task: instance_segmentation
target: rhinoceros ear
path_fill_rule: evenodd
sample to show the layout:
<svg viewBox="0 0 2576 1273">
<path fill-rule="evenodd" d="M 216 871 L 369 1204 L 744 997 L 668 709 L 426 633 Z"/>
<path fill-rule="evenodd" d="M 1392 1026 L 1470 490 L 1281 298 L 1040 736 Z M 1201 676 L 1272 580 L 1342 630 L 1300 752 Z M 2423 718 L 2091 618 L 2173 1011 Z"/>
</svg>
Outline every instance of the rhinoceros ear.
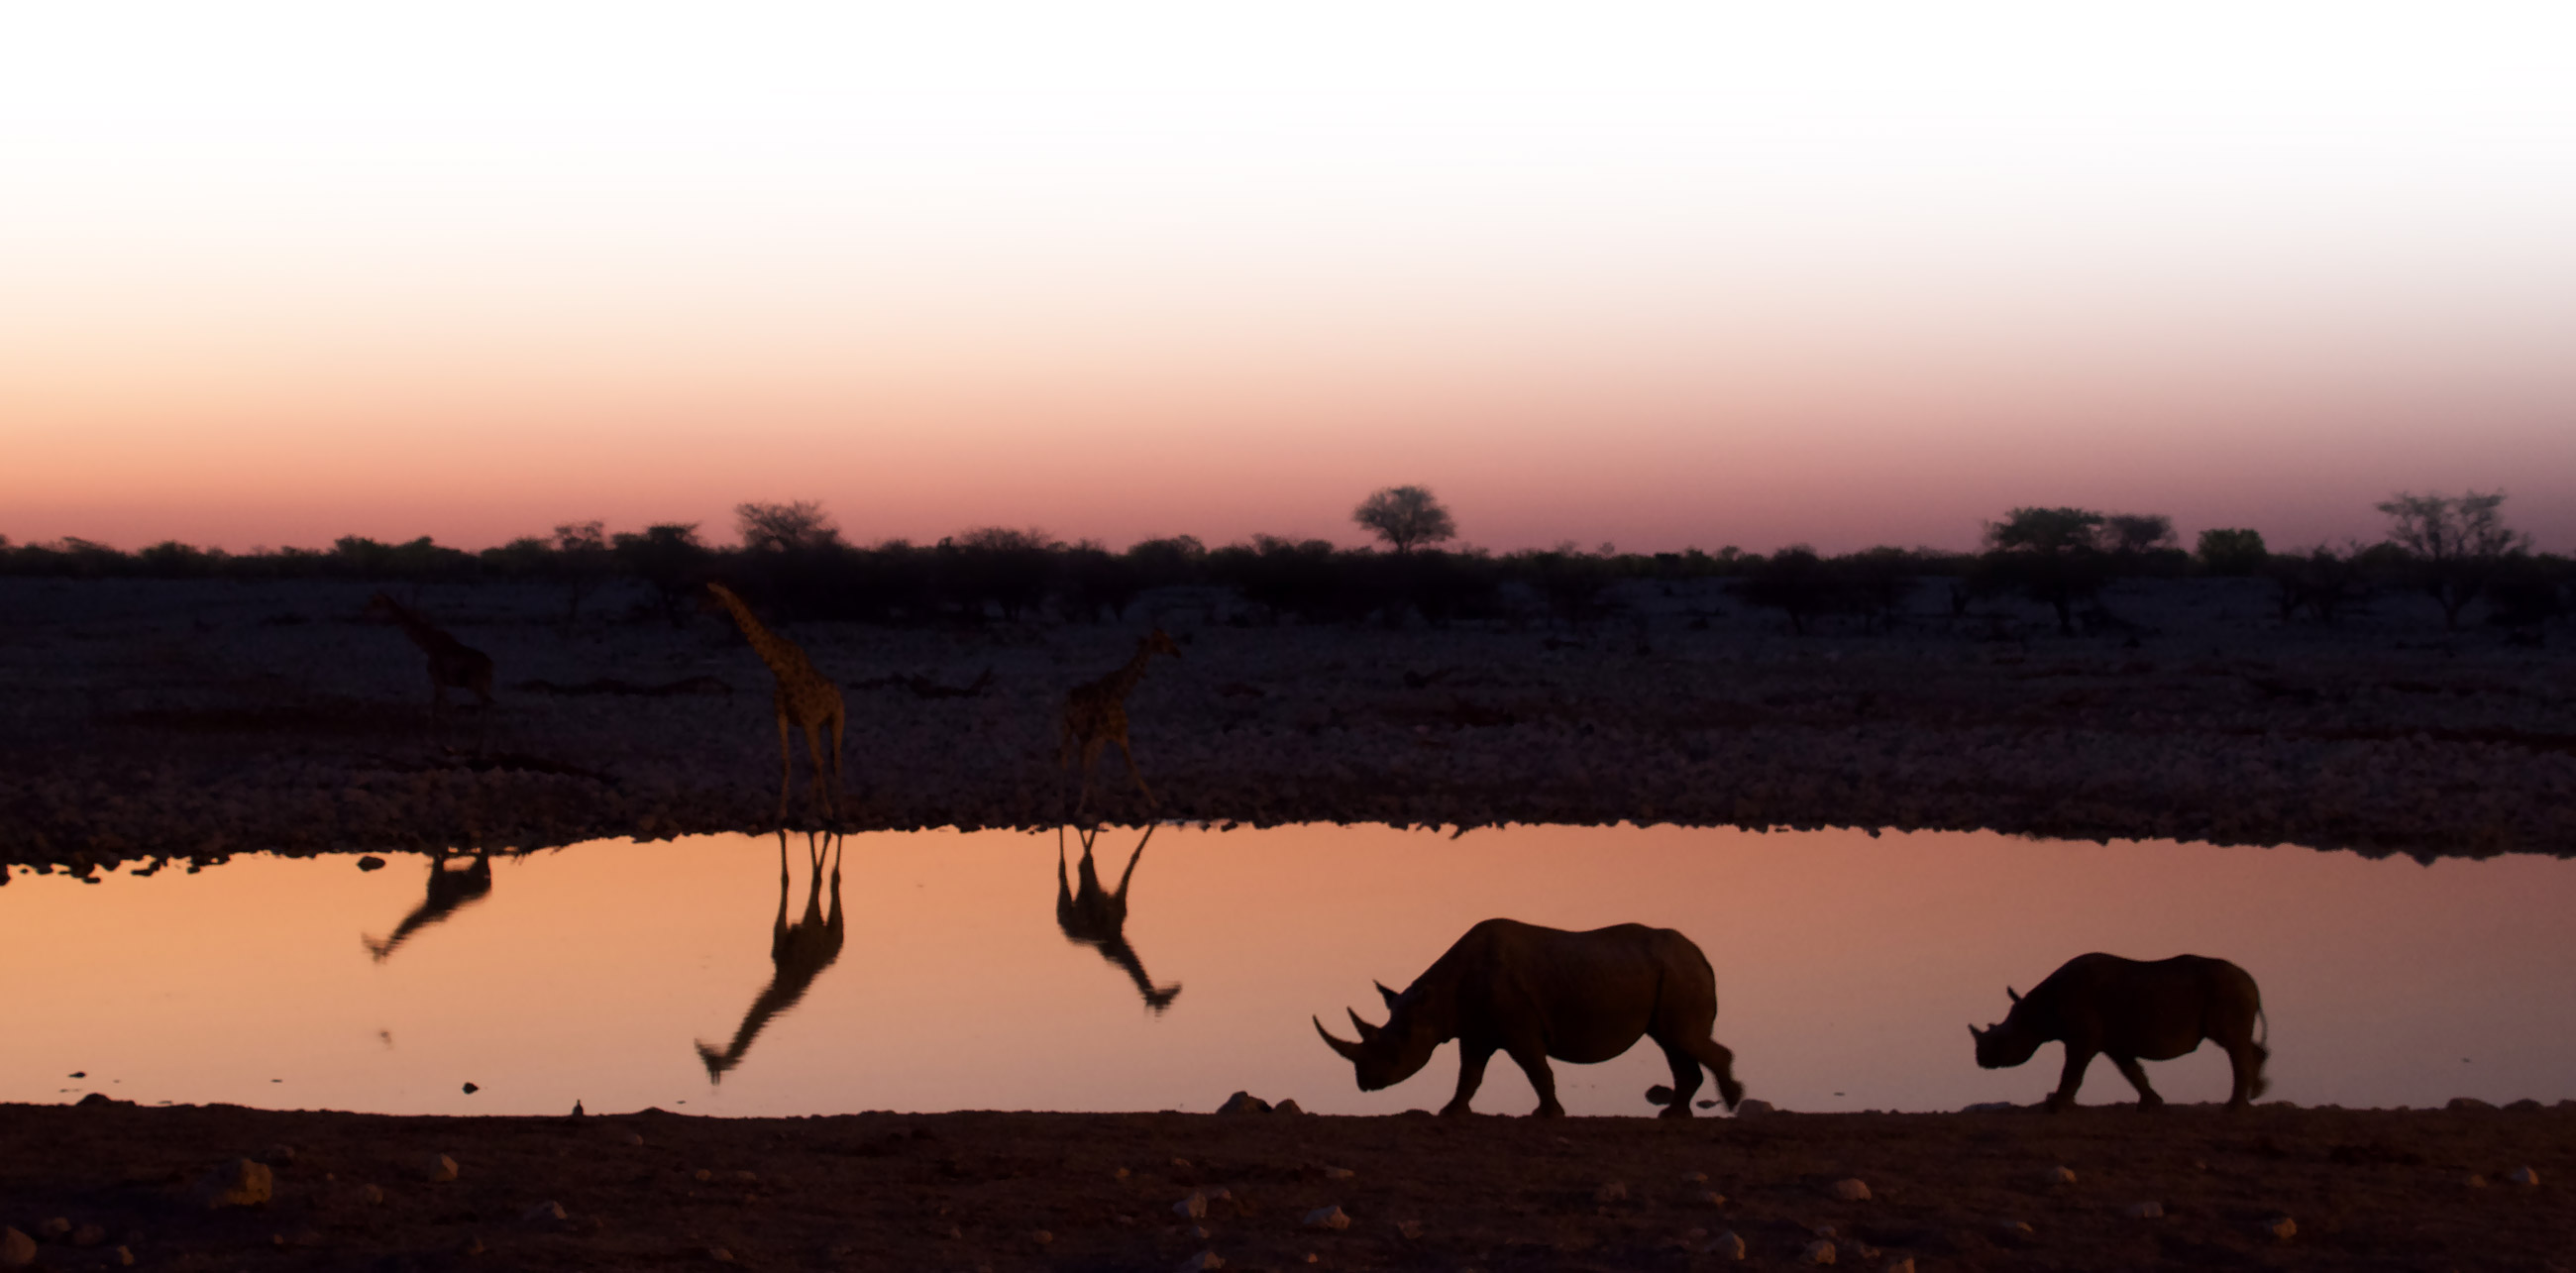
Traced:
<svg viewBox="0 0 2576 1273">
<path fill-rule="evenodd" d="M 1339 1055 L 1348 1060 L 1356 1061 L 1359 1057 L 1360 1045 L 1332 1036 L 1321 1024 L 1319 1018 L 1312 1018 L 1319 1036 Z"/>
<path fill-rule="evenodd" d="M 2021 1000 L 2021 996 L 2012 988 L 2007 986 L 2007 995 L 2011 1002 L 2018 1004 Z"/>
<path fill-rule="evenodd" d="M 1361 1041 L 1365 1043 L 1375 1038 L 1381 1028 L 1373 1025 L 1358 1017 L 1355 1010 L 1346 1009 L 1352 1023 L 1359 1034 Z"/>
<path fill-rule="evenodd" d="M 1390 1010 L 1394 1008 L 1400 996 L 1397 992 L 1389 989 L 1381 982 L 1373 982 L 1373 984 Z"/>
</svg>

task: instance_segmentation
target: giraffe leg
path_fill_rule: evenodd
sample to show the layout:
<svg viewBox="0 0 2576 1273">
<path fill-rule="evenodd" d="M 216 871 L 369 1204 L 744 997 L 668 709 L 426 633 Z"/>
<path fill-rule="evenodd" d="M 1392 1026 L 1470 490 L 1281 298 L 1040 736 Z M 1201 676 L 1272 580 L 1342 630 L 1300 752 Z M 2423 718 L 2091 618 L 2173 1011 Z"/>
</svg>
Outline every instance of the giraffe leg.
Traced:
<svg viewBox="0 0 2576 1273">
<path fill-rule="evenodd" d="M 835 813 L 832 797 L 825 780 L 825 764 L 821 742 L 822 724 L 818 720 L 805 724 L 805 734 L 813 769 L 813 790 L 826 813 Z"/>
<path fill-rule="evenodd" d="M 781 781 L 777 815 L 782 831 L 787 813 L 788 797 L 792 766 L 789 721 L 782 711 L 776 717 L 781 757 Z"/>
<path fill-rule="evenodd" d="M 1144 796 L 1149 808 L 1158 808 L 1160 804 L 1144 780 L 1133 756 L 1132 749 L 1126 738 L 1122 736 L 1116 739 L 1130 771 L 1131 777 Z"/>
<path fill-rule="evenodd" d="M 837 713 L 831 718 L 830 725 L 832 744 L 831 761 L 833 794 L 836 800 L 846 793 L 842 774 L 846 713 Z"/>
<path fill-rule="evenodd" d="M 1077 818 L 1086 809 L 1099 756 L 1108 739 L 1096 736 L 1086 742 L 1083 748 L 1081 769 L 1082 777 L 1080 796 L 1076 808 Z"/>
</svg>

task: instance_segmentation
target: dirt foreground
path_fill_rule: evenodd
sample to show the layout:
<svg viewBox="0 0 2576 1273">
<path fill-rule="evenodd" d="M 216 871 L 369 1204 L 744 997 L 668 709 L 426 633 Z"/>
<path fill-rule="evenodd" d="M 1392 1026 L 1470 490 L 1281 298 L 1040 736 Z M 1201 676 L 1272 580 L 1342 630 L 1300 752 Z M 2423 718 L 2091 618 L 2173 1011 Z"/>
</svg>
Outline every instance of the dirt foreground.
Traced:
<svg viewBox="0 0 2576 1273">
<path fill-rule="evenodd" d="M 1750 1267 L 1810 1265 L 1830 1242 L 1836 1267 L 1997 1270 L 2134 1268 L 2563 1269 L 2576 1261 L 2576 1216 L 2564 1193 L 2576 1173 L 2576 1103 L 2430 1111 L 2174 1107 L 2155 1115 L 2102 1106 L 2051 1117 L 2030 1109 L 1930 1115 L 1772 1113 L 1737 1119 L 1340 1118 L 1297 1115 L 970 1113 L 708 1120 L 652 1111 L 618 1116 L 450 1119 L 117 1104 L 96 1096 L 78 1106 L 0 1106 L 0 1221 L 31 1241 L 0 1236 L 41 1268 L 363 1269 L 660 1268 L 1107 1270 L 1233 1269 L 1696 1269 L 1733 1265 L 1731 1233 Z M 219 1206 L 205 1179 L 238 1185 L 242 1158 L 267 1168 L 267 1200 Z M 1312 1223 L 1337 1207 L 1348 1227 Z"/>
</svg>

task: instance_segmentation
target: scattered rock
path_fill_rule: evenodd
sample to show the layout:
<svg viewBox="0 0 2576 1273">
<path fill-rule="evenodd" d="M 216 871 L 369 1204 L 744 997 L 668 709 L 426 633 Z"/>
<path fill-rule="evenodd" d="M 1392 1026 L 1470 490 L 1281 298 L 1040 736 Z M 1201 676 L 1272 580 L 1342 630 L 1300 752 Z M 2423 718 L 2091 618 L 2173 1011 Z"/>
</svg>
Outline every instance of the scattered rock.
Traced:
<svg viewBox="0 0 2576 1273">
<path fill-rule="evenodd" d="M 1302 1115 L 1305 1111 L 1292 1099 L 1283 1099 L 1272 1107 L 1271 1113 L 1285 1115 Z"/>
<path fill-rule="evenodd" d="M 120 1267 L 132 1267 L 136 1262 L 136 1258 L 129 1247 L 120 1245 L 110 1252 L 110 1257 L 113 1263 Z"/>
<path fill-rule="evenodd" d="M 2463 1183 L 2467 1188 L 2476 1189 L 2483 1189 L 2488 1186 L 2488 1182 L 2482 1174 L 2472 1173 L 2466 1177 Z"/>
<path fill-rule="evenodd" d="M 264 1160 L 273 1167 L 284 1167 L 293 1166 L 297 1161 L 298 1151 L 291 1145 L 281 1143 L 269 1146 L 264 1152 Z"/>
<path fill-rule="evenodd" d="M 1273 1111 L 1272 1105 L 1267 1101 L 1239 1090 L 1219 1106 L 1215 1113 L 1222 1115 L 1267 1114 Z"/>
<path fill-rule="evenodd" d="M 1699 1195 L 1698 1199 L 1702 1204 L 1713 1207 L 1723 1207 L 1727 1201 L 1726 1195 L 1713 1191 L 1709 1191 Z"/>
<path fill-rule="evenodd" d="M 1629 1196 L 1627 1187 L 1623 1181 L 1611 1180 L 1599 1185 L 1593 1193 L 1595 1203 L 1604 1204 L 1626 1200 Z"/>
<path fill-rule="evenodd" d="M 2075 1172 L 2067 1166 L 2059 1165 L 2047 1169 L 2041 1173 L 2040 1182 L 2043 1186 L 2058 1187 L 2074 1185 L 2078 1178 Z"/>
<path fill-rule="evenodd" d="M 2285 1214 L 2269 1217 L 2258 1226 L 2261 1231 L 2277 1240 L 2289 1240 L 2297 1234 L 2297 1227 L 2293 1218 Z"/>
<path fill-rule="evenodd" d="M 520 1218 L 523 1223 L 540 1224 L 563 1224 L 569 1219 L 568 1214 L 560 1203 L 553 1201 L 545 1201 L 530 1207 L 523 1211 Z"/>
<path fill-rule="evenodd" d="M 2141 1201 L 2129 1205 L 2123 1209 L 2122 1214 L 2129 1219 L 2153 1219 L 2162 1218 L 2165 1213 L 2159 1201 Z"/>
<path fill-rule="evenodd" d="M 1414 1239 L 1420 1239 L 1425 1228 L 1420 1220 L 1408 1219 L 1397 1222 L 1396 1227 L 1399 1235 L 1409 1240 Z"/>
<path fill-rule="evenodd" d="M 1873 1195 L 1865 1182 L 1857 1178 L 1845 1178 L 1835 1181 L 1830 1187 L 1830 1194 L 1839 1201 L 1853 1202 L 1870 1200 Z"/>
<path fill-rule="evenodd" d="M 54 1217 L 41 1222 L 37 1226 L 36 1236 L 43 1241 L 61 1241 L 70 1234 L 73 1226 L 67 1217 Z"/>
<path fill-rule="evenodd" d="M 1301 1221 L 1305 1227 L 1338 1230 L 1348 1229 L 1351 1219 L 1337 1204 L 1308 1212 Z"/>
<path fill-rule="evenodd" d="M 1899 1257 L 1888 1262 L 1883 1268 L 1882 1273 L 1915 1273 L 1915 1263 L 1910 1257 Z"/>
<path fill-rule="evenodd" d="M 268 1166 L 246 1159 L 236 1159 L 211 1170 L 196 1183 L 191 1197 L 198 1205 L 207 1209 L 266 1204 L 273 1193 L 273 1173 Z"/>
<path fill-rule="evenodd" d="M 483 1254 L 486 1248 L 477 1236 L 470 1235 L 457 1244 L 455 1249 L 458 1256 L 470 1258 Z"/>
<path fill-rule="evenodd" d="M 697 1183 L 707 1183 L 712 1181 L 713 1175 L 712 1170 L 701 1168 L 692 1171 L 692 1180 Z"/>
<path fill-rule="evenodd" d="M 1112 1174 L 1113 1180 L 1124 1181 L 1129 1180 L 1132 1174 L 1129 1168 L 1123 1167 L 1113 1168 Z"/>
<path fill-rule="evenodd" d="M 27 1268 L 35 1263 L 37 1256 L 37 1245 L 33 1238 L 14 1228 L 0 1228 L 0 1268 Z"/>
<path fill-rule="evenodd" d="M 622 1140 L 628 1147 L 643 1147 L 646 1142 L 644 1137 L 638 1133 L 627 1133 Z"/>
<path fill-rule="evenodd" d="M 1734 1112 L 1734 1116 L 1740 1119 L 1764 1116 L 1779 1112 L 1776 1106 L 1769 1102 L 1756 1098 L 1747 1098 L 1739 1103 Z"/>
<path fill-rule="evenodd" d="M 2544 1108 L 2542 1103 L 2532 1098 L 2522 1098 L 2509 1103 L 2502 1108 L 2515 1112 L 2535 1112 Z"/>
<path fill-rule="evenodd" d="M 2534 1169 L 2526 1165 L 2518 1168 L 2507 1175 L 2506 1179 L 2512 1183 L 2527 1186 L 2537 1186 L 2540 1178 Z"/>
<path fill-rule="evenodd" d="M 1741 1261 L 1746 1257 L 1747 1249 L 1744 1240 L 1732 1230 L 1719 1233 L 1702 1248 L 1703 1253 L 1725 1260 Z"/>
<path fill-rule="evenodd" d="M 1997 1220 L 1997 1229 L 2006 1235 L 2024 1237 L 2033 1235 L 2034 1229 L 2026 1220 L 2010 1217 Z"/>
<path fill-rule="evenodd" d="M 1705 1184 L 1709 1178 L 1705 1172 L 1692 1171 L 1684 1174 L 1682 1181 L 1686 1184 Z"/>
<path fill-rule="evenodd" d="M 1800 1259 L 1804 1263 L 1815 1265 L 1832 1265 L 1836 1263 L 1837 1251 L 1835 1243 L 1829 1240 L 1819 1239 L 1808 1244 L 1801 1253 Z"/>
<path fill-rule="evenodd" d="M 1204 1250 L 1184 1261 L 1178 1267 L 1181 1273 L 1204 1273 L 1204 1271 L 1222 1269 L 1225 1265 L 1224 1260 L 1211 1250 Z"/>
<path fill-rule="evenodd" d="M 445 1183 L 457 1180 L 459 1172 L 458 1164 L 449 1156 L 442 1154 L 431 1154 L 422 1160 L 421 1169 L 424 1178 L 431 1183 Z"/>
<path fill-rule="evenodd" d="M 1174 1214 L 1189 1219 L 1200 1219 L 1206 1216 L 1208 1199 L 1206 1193 L 1199 1191 L 1194 1191 L 1171 1207 Z"/>
<path fill-rule="evenodd" d="M 1051 1244 L 1054 1240 L 1054 1235 L 1048 1230 L 1040 1229 L 1032 1232 L 1030 1236 L 1033 1243 L 1043 1247 Z"/>
<path fill-rule="evenodd" d="M 95 1224 L 84 1224 L 73 1230 L 70 1236 L 71 1245 L 78 1248 L 93 1248 L 104 1244 L 107 1236 L 103 1227 Z"/>
<path fill-rule="evenodd" d="M 356 864 L 362 872 L 371 872 L 382 868 L 387 865 L 386 859 L 369 853 L 358 858 Z"/>
<path fill-rule="evenodd" d="M 370 1206 L 381 1205 L 385 1200 L 385 1193 L 379 1185 L 367 1184 L 360 1187 L 356 1192 L 356 1197 L 362 1204 Z"/>
<path fill-rule="evenodd" d="M 1336 1181 L 1345 1181 L 1354 1178 L 1356 1173 L 1351 1169 L 1327 1165 L 1321 1168 L 1321 1173 L 1326 1179 Z"/>
<path fill-rule="evenodd" d="M 2491 1103 L 2477 1098 L 2455 1097 L 2448 1101 L 2445 1108 L 2452 1111 L 2491 1111 L 2497 1108 Z"/>
</svg>

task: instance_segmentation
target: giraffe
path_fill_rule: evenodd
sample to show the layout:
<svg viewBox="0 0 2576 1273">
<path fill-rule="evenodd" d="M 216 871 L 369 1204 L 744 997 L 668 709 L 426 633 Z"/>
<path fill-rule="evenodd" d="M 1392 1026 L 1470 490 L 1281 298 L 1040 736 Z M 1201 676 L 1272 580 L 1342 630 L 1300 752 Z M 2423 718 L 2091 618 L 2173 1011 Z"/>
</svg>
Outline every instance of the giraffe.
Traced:
<svg viewBox="0 0 2576 1273">
<path fill-rule="evenodd" d="M 846 712 L 841 690 L 814 667 L 801 648 L 762 625 L 738 596 L 721 583 L 709 581 L 706 591 L 732 618 L 775 679 L 774 703 L 781 753 L 780 820 L 785 820 L 792 769 L 790 724 L 803 728 L 814 769 L 813 787 L 827 813 L 833 810 L 832 794 L 825 784 L 821 730 L 828 724 L 833 742 L 830 761 L 831 787 L 837 790 L 841 777 L 841 758 Z"/>
<path fill-rule="evenodd" d="M 1068 885 L 1062 831 L 1059 826 L 1057 921 L 1067 940 L 1094 947 L 1106 959 L 1123 969 L 1135 984 L 1146 1005 L 1158 1015 L 1167 1009 L 1183 988 L 1178 983 L 1160 988 L 1154 986 L 1140 959 L 1123 935 L 1128 889 L 1141 854 L 1154 829 L 1151 825 L 1131 855 L 1114 894 L 1102 890 L 1092 855 L 1097 830 L 1079 831 L 1083 848 L 1078 868 L 1079 891 Z"/>
<path fill-rule="evenodd" d="M 493 885 L 488 851 L 476 851 L 472 862 L 461 870 L 449 870 L 449 854 L 442 850 L 431 857 L 425 900 L 403 919 L 391 936 L 381 939 L 362 935 L 362 943 L 376 963 L 386 962 L 392 953 L 420 929 L 447 919 L 453 912 L 486 896 Z"/>
<path fill-rule="evenodd" d="M 362 614 L 368 617 L 383 616 L 400 625 L 409 639 L 424 651 L 433 688 L 432 714 L 444 708 L 444 693 L 451 687 L 474 694 L 486 708 L 492 704 L 493 662 L 487 654 L 467 646 L 380 590 L 371 596 Z"/>
<path fill-rule="evenodd" d="M 1083 775 L 1077 814 L 1087 805 L 1098 757 L 1109 741 L 1119 745 L 1133 779 L 1151 808 L 1159 804 L 1137 768 L 1129 741 L 1125 699 L 1141 679 L 1150 657 L 1158 652 L 1178 658 L 1182 652 L 1170 636 L 1158 627 L 1139 640 L 1137 652 L 1123 667 L 1095 681 L 1077 687 L 1068 694 L 1060 719 L 1059 769 L 1071 763 L 1079 752 Z"/>
<path fill-rule="evenodd" d="M 780 901 L 772 932 L 773 979 L 751 1005 L 728 1046 L 721 1050 L 701 1040 L 695 1045 L 712 1083 L 720 1083 L 723 1075 L 740 1064 L 757 1035 L 775 1016 L 794 1007 L 818 975 L 838 959 L 845 941 L 845 918 L 840 899 L 842 837 L 828 833 L 819 846 L 814 832 L 807 832 L 812 880 L 802 916 L 792 924 L 787 917 L 791 887 L 785 829 L 778 830 L 780 853 Z M 825 857 L 831 859 L 829 916 L 823 902 Z"/>
</svg>

